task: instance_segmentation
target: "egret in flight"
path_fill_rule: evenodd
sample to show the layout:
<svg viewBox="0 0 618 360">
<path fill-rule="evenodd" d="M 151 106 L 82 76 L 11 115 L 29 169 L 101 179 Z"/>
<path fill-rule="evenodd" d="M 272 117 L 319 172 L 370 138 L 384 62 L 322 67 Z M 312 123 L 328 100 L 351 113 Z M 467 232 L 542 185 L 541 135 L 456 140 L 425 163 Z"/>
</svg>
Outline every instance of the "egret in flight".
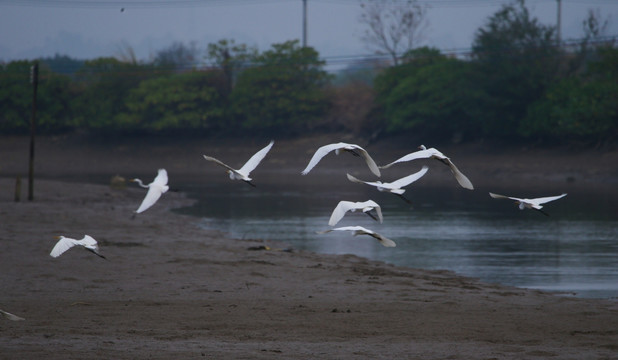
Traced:
<svg viewBox="0 0 618 360">
<path fill-rule="evenodd" d="M 383 219 L 382 215 L 381 208 L 377 203 L 371 200 L 363 202 L 340 201 L 336 207 L 333 211 L 328 224 L 332 226 L 336 225 L 344 216 L 348 211 L 353 212 L 357 210 L 362 210 L 366 214 L 375 220 L 382 223 Z M 374 209 L 378 217 L 377 218 L 370 212 Z"/>
<path fill-rule="evenodd" d="M 96 240 L 89 235 L 85 235 L 81 240 L 78 240 L 61 236 L 55 237 L 59 240 L 54 247 L 49 255 L 55 258 L 59 256 L 71 248 L 77 245 L 83 246 L 86 250 L 90 251 L 100 257 L 105 259 L 105 257 L 98 252 L 99 248 Z"/>
<path fill-rule="evenodd" d="M 346 227 L 341 227 L 318 232 L 318 234 L 323 234 L 328 233 L 332 231 L 352 231 L 354 236 L 361 235 L 368 235 L 373 237 L 379 241 L 383 246 L 388 247 L 395 247 L 397 243 L 385 237 L 380 234 L 373 231 L 360 226 L 348 226 Z"/>
<path fill-rule="evenodd" d="M 567 195 L 566 193 L 556 196 L 537 198 L 532 199 L 511 197 L 492 193 L 490 191 L 489 195 L 493 198 L 498 199 L 507 199 L 514 200 L 518 205 L 520 210 L 524 210 L 525 208 L 532 209 L 536 210 L 547 216 L 550 215 L 542 210 L 543 207 L 542 204 L 559 199 Z"/>
<path fill-rule="evenodd" d="M 251 182 L 252 180 L 249 176 L 251 172 L 255 169 L 264 158 L 273 146 L 274 142 L 275 141 L 271 141 L 268 145 L 253 155 L 240 169 L 236 170 L 215 158 L 204 155 L 203 156 L 206 160 L 214 162 L 219 165 L 227 169 L 230 179 L 235 180 L 241 180 L 254 187 L 256 186 Z"/>
<path fill-rule="evenodd" d="M 161 195 L 169 190 L 169 186 L 167 185 L 168 179 L 167 171 L 164 169 L 159 169 L 158 174 L 153 181 L 149 185 L 144 185 L 141 180 L 136 178 L 129 181 L 136 182 L 143 188 L 148 188 L 148 191 L 146 195 L 138 209 L 134 213 L 141 213 L 149 208 L 156 203 L 156 202 L 161 196 Z"/>
<path fill-rule="evenodd" d="M 348 180 L 358 183 L 363 183 L 372 186 L 376 187 L 378 191 L 385 192 L 389 192 L 395 194 L 408 203 L 412 203 L 408 199 L 403 196 L 404 190 L 402 188 L 416 181 L 422 177 L 428 170 L 428 166 L 423 166 L 422 169 L 415 173 L 407 176 L 403 178 L 397 180 L 390 183 L 384 183 L 380 181 L 370 182 L 360 180 L 347 173 Z"/>
<path fill-rule="evenodd" d="M 379 177 L 381 175 L 378 167 L 374 160 L 369 156 L 368 152 L 358 145 L 340 142 L 340 143 L 325 145 L 317 149 L 307 166 L 301 173 L 303 175 L 307 175 L 317 164 L 324 156 L 333 151 L 335 151 L 336 156 L 342 151 L 348 152 L 357 157 L 363 157 L 372 173 Z"/>
<path fill-rule="evenodd" d="M 451 160 L 438 150 L 434 148 L 427 149 L 423 144 L 418 148 L 422 150 L 420 150 L 406 155 L 386 165 L 380 167 L 381 169 L 385 169 L 390 167 L 395 164 L 401 162 L 405 162 L 417 159 L 421 159 L 430 158 L 435 159 L 441 162 L 449 167 L 455 178 L 462 187 L 471 190 L 475 189 L 472 184 L 468 178 L 457 168 Z"/>
</svg>

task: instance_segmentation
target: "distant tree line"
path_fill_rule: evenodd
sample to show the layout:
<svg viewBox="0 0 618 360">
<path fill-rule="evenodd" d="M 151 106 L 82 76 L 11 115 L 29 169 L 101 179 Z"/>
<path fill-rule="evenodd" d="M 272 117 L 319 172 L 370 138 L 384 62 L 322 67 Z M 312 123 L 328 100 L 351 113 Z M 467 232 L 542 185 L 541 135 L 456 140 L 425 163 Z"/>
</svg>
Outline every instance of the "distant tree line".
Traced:
<svg viewBox="0 0 618 360">
<path fill-rule="evenodd" d="M 314 49 L 300 47 L 296 40 L 273 45 L 271 49 L 260 53 L 236 45 L 231 41 L 223 40 L 208 47 L 214 65 L 199 67 L 186 65 L 192 57 L 192 50 L 173 44 L 173 51 L 165 50 L 151 62 L 143 63 L 112 58 L 101 58 L 80 62 L 64 57 L 41 60 L 37 113 L 37 127 L 40 132 L 63 132 L 78 128 L 104 133 L 125 132 L 192 131 L 216 132 L 259 131 L 276 131 L 282 133 L 298 131 L 325 114 L 329 105 L 324 90 L 331 78 L 322 68 L 324 63 Z M 23 133 L 29 129 L 28 123 L 32 106 L 32 86 L 29 81 L 31 61 L 15 61 L 0 67 L 0 130 L 4 133 Z"/>
<path fill-rule="evenodd" d="M 334 76 L 324 70 L 325 63 L 313 48 L 300 46 L 297 40 L 276 44 L 262 52 L 231 40 L 222 40 L 207 47 L 206 64 L 199 62 L 196 47 L 177 44 L 160 52 L 149 62 L 139 62 L 133 56 L 101 58 L 83 61 L 61 56 L 38 60 L 40 64 L 37 110 L 38 133 L 62 133 L 79 129 L 103 134 L 169 132 L 179 133 L 230 134 L 265 132 L 282 136 L 337 130 L 372 136 L 407 133 L 445 141 L 471 141 L 490 139 L 535 142 L 609 144 L 618 138 L 618 48 L 603 35 L 604 24 L 600 23 L 598 14 L 591 12 L 584 24 L 584 38 L 574 47 L 564 47 L 556 42 L 555 28 L 541 24 L 530 15 L 522 0 L 500 8 L 476 33 L 470 56 L 464 59 L 446 55 L 434 48 L 418 47 L 398 57 L 398 64 L 356 64 Z M 28 133 L 32 104 L 32 86 L 29 78 L 32 61 L 14 61 L 0 65 L 0 134 Z"/>
<path fill-rule="evenodd" d="M 404 54 L 401 65 L 388 68 L 375 78 L 376 104 L 379 108 L 378 114 L 387 132 L 416 131 L 428 135 L 450 137 L 454 140 L 493 139 L 502 140 L 605 144 L 616 141 L 618 136 L 618 51 L 614 42 L 602 36 L 603 27 L 597 14 L 592 11 L 584 22 L 585 37 L 574 49 L 560 46 L 556 43 L 555 28 L 540 24 L 531 17 L 523 2 L 519 1 L 506 6 L 489 18 L 485 26 L 476 31 L 470 60 L 462 60 L 442 55 L 438 49 L 418 48 Z"/>
</svg>

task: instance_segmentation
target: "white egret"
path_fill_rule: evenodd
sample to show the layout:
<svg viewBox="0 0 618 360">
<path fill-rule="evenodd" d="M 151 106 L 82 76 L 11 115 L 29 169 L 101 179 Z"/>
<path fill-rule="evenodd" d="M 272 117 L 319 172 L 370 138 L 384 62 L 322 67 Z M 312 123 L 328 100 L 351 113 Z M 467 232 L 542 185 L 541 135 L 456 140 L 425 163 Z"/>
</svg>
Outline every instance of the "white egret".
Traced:
<svg viewBox="0 0 618 360">
<path fill-rule="evenodd" d="M 136 182 L 143 188 L 148 188 L 148 191 L 140 206 L 134 213 L 141 213 L 149 208 L 156 203 L 156 202 L 161 196 L 161 195 L 169 190 L 169 186 L 167 185 L 168 179 L 167 171 L 164 169 L 159 169 L 158 174 L 153 181 L 149 185 L 144 185 L 141 180 L 136 178 L 129 181 Z"/>
<path fill-rule="evenodd" d="M 58 236 L 55 238 L 59 240 L 54 247 L 49 255 L 55 258 L 59 256 L 71 248 L 77 245 L 81 245 L 87 250 L 92 252 L 98 256 L 105 259 L 105 257 L 98 252 L 99 248 L 96 240 L 89 235 L 85 235 L 81 240 L 77 240 L 72 238 L 68 238 L 64 236 Z"/>
<path fill-rule="evenodd" d="M 429 158 L 436 159 L 449 167 L 455 178 L 462 187 L 471 190 L 475 189 L 472 184 L 468 178 L 457 168 L 451 160 L 438 150 L 434 148 L 427 149 L 424 145 L 418 146 L 421 150 L 408 154 L 386 165 L 379 167 L 382 169 L 388 168 L 397 163 L 411 161 L 411 160 Z"/>
<path fill-rule="evenodd" d="M 317 149 L 316 151 L 310 160 L 307 166 L 301 173 L 302 175 L 306 175 L 310 172 L 312 168 L 316 166 L 319 161 L 330 152 L 335 151 L 336 156 L 342 151 L 348 152 L 357 157 L 363 157 L 372 173 L 379 177 L 381 175 L 378 167 L 374 160 L 369 155 L 367 151 L 358 145 L 340 142 L 340 143 L 325 145 Z"/>
<path fill-rule="evenodd" d="M 411 202 L 403 196 L 404 191 L 403 187 L 408 185 L 416 181 L 422 177 L 428 170 L 428 166 L 423 166 L 422 169 L 415 173 L 407 176 L 403 178 L 397 180 L 390 183 L 384 183 L 380 181 L 370 182 L 360 180 L 347 173 L 348 180 L 358 183 L 363 183 L 372 186 L 376 187 L 378 191 L 385 192 L 389 192 L 394 194 L 398 196 L 408 203 Z"/>
<path fill-rule="evenodd" d="M 361 235 L 368 235 L 373 237 L 379 241 L 383 246 L 388 247 L 395 247 L 397 243 L 385 237 L 380 234 L 373 231 L 360 226 L 348 226 L 346 227 L 342 227 L 316 232 L 319 234 L 323 234 L 328 233 L 332 231 L 352 231 L 354 236 Z"/>
<path fill-rule="evenodd" d="M 254 187 L 256 186 L 251 182 L 252 180 L 249 176 L 252 171 L 256 168 L 273 146 L 274 141 L 270 140 L 272 141 L 265 147 L 253 155 L 240 169 L 236 170 L 215 158 L 204 155 L 203 156 L 206 160 L 214 162 L 219 165 L 227 169 L 230 179 L 235 180 L 241 180 Z"/>
<path fill-rule="evenodd" d="M 566 193 L 556 196 L 537 198 L 531 199 L 523 198 L 519 198 L 501 195 L 489 192 L 489 194 L 492 198 L 499 199 L 507 199 L 514 200 L 518 206 L 520 210 L 524 210 L 525 208 L 537 210 L 548 217 L 550 215 L 542 210 L 543 206 L 540 204 L 542 204 L 559 199 L 567 195 Z"/>
<path fill-rule="evenodd" d="M 366 214 L 375 220 L 382 223 L 383 219 L 382 215 L 381 208 L 377 203 L 371 200 L 363 202 L 340 201 L 336 207 L 333 211 L 328 224 L 332 226 L 336 225 L 344 216 L 348 211 L 353 212 L 357 210 L 362 210 Z M 370 211 L 375 210 L 378 217 L 377 219 Z"/>
<path fill-rule="evenodd" d="M 0 315 L 1 315 L 7 319 L 13 321 L 21 321 L 26 320 L 23 318 L 18 316 L 2 310 L 0 310 Z"/>
</svg>

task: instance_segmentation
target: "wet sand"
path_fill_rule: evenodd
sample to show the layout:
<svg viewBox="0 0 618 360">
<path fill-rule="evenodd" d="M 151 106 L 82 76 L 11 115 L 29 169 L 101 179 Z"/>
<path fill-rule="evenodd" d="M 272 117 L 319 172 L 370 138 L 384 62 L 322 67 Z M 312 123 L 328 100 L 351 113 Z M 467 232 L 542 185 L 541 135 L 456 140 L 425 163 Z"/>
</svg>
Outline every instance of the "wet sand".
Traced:
<svg viewBox="0 0 618 360">
<path fill-rule="evenodd" d="M 35 201 L 13 202 L 14 173 L 22 173 L 22 153 L 15 150 L 25 139 L 13 138 L 0 144 L 0 273 L 0 308 L 27 319 L 19 322 L 0 318 L 0 359 L 144 359 L 219 358 L 242 359 L 306 359 L 323 358 L 344 359 L 407 358 L 430 359 L 531 359 L 540 358 L 581 359 L 610 359 L 618 357 L 618 302 L 610 300 L 579 299 L 535 291 L 489 284 L 447 272 L 398 267 L 353 256 L 322 255 L 301 251 L 279 251 L 286 246 L 265 240 L 239 240 L 199 228 L 196 219 L 169 211 L 192 203 L 183 193 L 169 192 L 152 208 L 132 219 L 132 214 L 145 194 L 142 188 L 113 189 L 102 184 L 88 184 L 85 180 L 109 179 L 113 174 L 153 174 L 158 166 L 166 166 L 171 174 L 187 177 L 215 173 L 224 176 L 219 169 L 193 167 L 193 155 L 223 153 L 224 142 L 202 147 L 198 142 L 184 144 L 85 146 L 77 141 L 68 144 L 61 138 L 40 141 Z M 538 175 L 541 171 L 527 173 L 560 184 L 565 181 L 611 187 L 615 165 L 597 164 L 597 168 L 563 158 L 573 170 Z M 462 153 L 456 164 L 482 186 L 483 181 L 504 178 L 519 182 L 512 167 L 491 166 L 487 153 L 483 165 Z M 87 233 L 98 240 L 107 261 L 76 247 L 55 260 L 48 255 L 58 234 L 79 237 Z M 509 157 L 509 163 L 529 169 L 547 162 L 560 166 L 561 158 L 550 160 L 536 156 L 532 162 L 520 154 Z M 245 148 L 260 149 L 262 141 L 255 141 L 220 158 L 242 159 Z M 291 157 L 274 156 L 264 166 L 268 167 L 290 166 Z M 287 149 L 301 148 L 304 163 L 310 145 L 298 140 Z M 270 245 L 272 250 L 248 250 L 259 245 Z M 609 163 L 617 155 L 608 153 Z"/>
</svg>

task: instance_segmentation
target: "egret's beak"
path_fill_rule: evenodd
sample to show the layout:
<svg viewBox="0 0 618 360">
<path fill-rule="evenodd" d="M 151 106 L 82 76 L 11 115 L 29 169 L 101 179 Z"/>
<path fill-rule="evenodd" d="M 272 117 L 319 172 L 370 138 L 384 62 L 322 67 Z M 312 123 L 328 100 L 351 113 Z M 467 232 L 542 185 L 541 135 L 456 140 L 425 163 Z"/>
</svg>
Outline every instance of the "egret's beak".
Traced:
<svg viewBox="0 0 618 360">
<path fill-rule="evenodd" d="M 61 239 L 61 236 L 54 236 L 54 239 L 58 240 Z"/>
</svg>

